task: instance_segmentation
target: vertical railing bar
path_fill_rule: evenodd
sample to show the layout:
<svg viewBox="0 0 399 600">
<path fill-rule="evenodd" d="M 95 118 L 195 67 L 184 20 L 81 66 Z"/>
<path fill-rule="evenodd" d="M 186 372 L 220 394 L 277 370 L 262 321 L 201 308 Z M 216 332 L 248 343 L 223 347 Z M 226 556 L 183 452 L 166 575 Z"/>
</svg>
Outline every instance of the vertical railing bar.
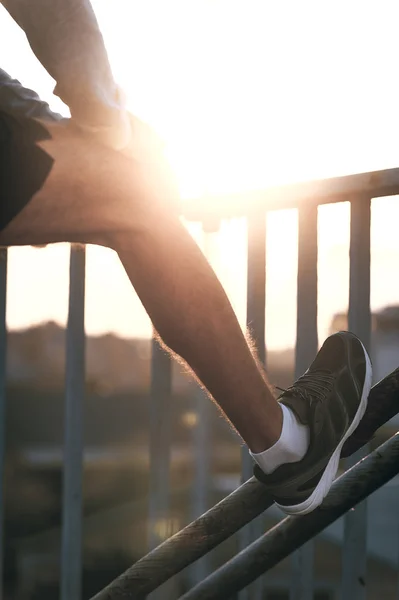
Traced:
<svg viewBox="0 0 399 600">
<path fill-rule="evenodd" d="M 0 247 L 0 599 L 3 598 L 4 580 L 4 533 L 5 511 L 5 484 L 4 480 L 5 474 L 6 444 L 6 357 L 7 349 L 6 306 L 7 278 L 7 249 Z"/>
<path fill-rule="evenodd" d="M 359 336 L 366 349 L 370 352 L 371 338 L 370 284 L 371 236 L 371 198 L 361 195 L 351 201 L 350 244 L 350 276 L 348 322 L 348 329 Z M 342 555 L 342 600 L 364 600 L 366 596 L 367 531 L 367 502 L 364 501 L 344 517 L 344 541 Z M 363 449 L 346 461 L 346 468 L 350 467 L 367 453 L 367 449 Z"/>
<path fill-rule="evenodd" d="M 399 600 L 399 542 L 397 547 L 396 564 L 396 597 L 395 595 L 396 600 Z M 399 540 L 399 529 L 397 526 L 397 532 L 396 530 L 397 536 L 397 540 Z M 397 525 L 399 520 L 399 519 L 397 519 Z"/>
<path fill-rule="evenodd" d="M 195 402 L 198 421 L 194 429 L 193 441 L 194 449 L 194 459 L 195 469 L 192 502 L 192 520 L 194 520 L 207 511 L 210 503 L 210 486 L 211 482 L 210 477 L 211 452 L 210 448 L 211 432 L 211 404 L 207 395 L 199 386 L 196 386 L 195 393 Z M 191 568 L 191 573 L 192 585 L 199 583 L 210 573 L 211 556 L 207 554 L 194 563 Z M 210 262 L 213 248 L 213 236 L 217 235 L 221 223 L 209 222 L 204 221 L 203 226 L 204 254 Z"/>
<path fill-rule="evenodd" d="M 85 387 L 85 332 L 84 317 L 85 295 L 85 274 L 86 252 L 85 247 L 77 245 L 72 245 L 70 253 L 69 309 L 66 335 L 66 373 L 64 451 L 62 531 L 61 566 L 61 600 L 80 600 L 82 587 L 82 515 L 83 447 L 83 410 Z"/>
<path fill-rule="evenodd" d="M 360 337 L 365 348 L 370 352 L 371 339 L 370 282 L 371 246 L 371 198 L 360 196 L 351 202 L 350 247 L 350 277 L 348 323 L 349 329 Z"/>
<path fill-rule="evenodd" d="M 150 474 L 149 497 L 149 532 L 148 545 L 150 550 L 156 547 L 162 540 L 156 530 L 156 525 L 159 519 L 166 519 L 169 515 L 170 430 L 171 368 L 171 361 L 170 357 L 153 336 L 152 343 L 151 386 L 150 417 Z"/>
<path fill-rule="evenodd" d="M 260 362 L 266 367 L 265 325 L 266 279 L 266 213 L 262 211 L 250 215 L 247 220 L 248 231 L 247 246 L 248 251 L 247 262 L 247 326 L 250 333 Z M 256 519 L 242 529 L 239 535 L 240 549 L 245 548 L 262 533 L 260 519 Z M 263 578 L 258 578 L 252 585 L 241 591 L 238 595 L 239 600 L 261 600 L 263 596 Z M 242 447 L 242 481 L 249 479 L 253 474 L 253 461 L 246 447 Z"/>
<path fill-rule="evenodd" d="M 149 490 L 148 535 L 148 546 L 150 551 L 164 541 L 157 528 L 161 522 L 165 522 L 170 517 L 170 463 L 171 441 L 171 412 L 170 407 L 172 391 L 172 364 L 170 356 L 160 345 L 154 332 L 152 343 L 150 396 L 150 467 Z M 174 585 L 171 579 L 150 595 L 151 600 L 167 600 L 168 590 Z"/>
<path fill-rule="evenodd" d="M 193 443 L 194 447 L 194 463 L 195 467 L 193 491 L 192 496 L 192 520 L 194 520 L 209 509 L 210 481 L 210 407 L 209 399 L 203 390 L 198 386 L 195 391 L 195 398 L 196 412 L 198 419 L 197 423 L 194 429 Z M 210 557 L 207 553 L 206 555 L 194 563 L 191 568 L 192 580 L 192 586 L 203 580 L 210 572 Z"/>
<path fill-rule="evenodd" d="M 260 215 L 253 216 L 248 219 L 248 262 L 247 285 L 247 326 L 250 331 L 258 357 L 264 368 L 266 368 L 265 320 L 266 298 L 266 214 L 262 212 Z M 251 460 L 251 469 L 253 464 Z"/>
<path fill-rule="evenodd" d="M 317 297 L 318 293 L 317 270 L 318 248 L 318 208 L 316 204 L 301 206 L 298 210 L 298 263 L 297 286 L 297 324 L 295 366 L 295 379 L 302 375 L 314 359 L 318 349 L 318 341 L 317 318 L 318 312 Z M 313 539 L 292 555 L 292 572 L 290 600 L 313 600 L 314 578 L 314 541 Z"/>
</svg>

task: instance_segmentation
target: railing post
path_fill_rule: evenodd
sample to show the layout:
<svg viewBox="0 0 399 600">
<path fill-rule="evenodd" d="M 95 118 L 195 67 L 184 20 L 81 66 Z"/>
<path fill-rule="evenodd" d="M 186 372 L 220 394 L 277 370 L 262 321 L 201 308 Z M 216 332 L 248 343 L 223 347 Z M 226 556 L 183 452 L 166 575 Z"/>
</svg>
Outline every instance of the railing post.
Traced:
<svg viewBox="0 0 399 600">
<path fill-rule="evenodd" d="M 247 223 L 248 228 L 247 235 L 248 239 L 247 244 L 248 251 L 247 262 L 247 325 L 249 332 L 252 337 L 259 360 L 265 366 L 266 359 L 265 336 L 265 313 L 266 291 L 266 213 L 262 211 L 249 215 Z M 262 532 L 261 522 L 262 516 L 247 525 L 239 534 L 240 546 L 242 550 L 255 540 Z M 238 600 L 261 600 L 263 593 L 263 578 L 259 578 L 255 583 L 240 592 Z M 242 451 L 242 482 L 248 480 L 253 474 L 253 462 L 247 448 L 243 446 Z"/>
<path fill-rule="evenodd" d="M 295 370 L 295 380 L 304 373 L 316 356 L 318 349 L 317 316 L 318 312 L 317 297 L 318 293 L 317 278 L 317 261 L 318 253 L 317 226 L 318 212 L 317 205 L 304 205 L 298 209 L 298 263 L 297 286 L 297 324 Z M 292 574 L 290 600 L 313 600 L 314 576 L 313 568 L 314 560 L 313 539 L 292 555 Z"/>
<path fill-rule="evenodd" d="M 211 424 L 210 405 L 210 401 L 205 392 L 198 386 L 196 386 L 195 392 L 195 400 L 197 419 L 193 434 L 194 458 L 195 471 L 194 474 L 194 481 L 192 493 L 192 520 L 194 520 L 209 509 L 209 501 L 211 480 L 210 477 L 210 462 L 211 458 L 210 443 L 210 430 Z M 201 581 L 208 575 L 211 570 L 210 565 L 210 556 L 207 554 L 192 565 L 190 572 L 193 585 Z"/>
<path fill-rule="evenodd" d="M 371 258 L 370 249 L 371 199 L 362 195 L 353 199 L 351 203 L 350 246 L 350 276 L 348 323 L 348 329 L 359 336 L 366 349 L 370 352 L 371 338 L 370 283 L 370 262 Z M 365 501 L 344 517 L 344 543 L 342 555 L 342 600 L 364 600 L 366 596 L 367 531 L 367 502 Z M 345 462 L 348 469 L 367 453 L 367 449 L 363 449 Z"/>
<path fill-rule="evenodd" d="M 6 317 L 7 268 L 7 250 L 0 247 L 0 598 L 3 598 L 4 574 L 4 536 L 5 504 L 5 491 L 4 482 L 5 470 L 6 448 L 6 346 L 7 340 Z"/>
<path fill-rule="evenodd" d="M 370 270 L 371 252 L 370 248 L 371 240 L 371 198 L 360 196 L 352 200 L 351 205 L 350 246 L 350 278 L 348 319 L 349 329 L 354 333 L 360 337 L 363 344 L 368 351 L 370 351 L 371 341 L 370 283 Z"/>
<path fill-rule="evenodd" d="M 79 600 L 81 596 L 82 580 L 82 490 L 83 468 L 83 408 L 85 388 L 85 340 L 84 317 L 85 291 L 85 259 L 86 255 L 84 246 L 71 245 L 70 262 L 69 308 L 66 336 L 66 379 L 63 490 L 62 530 L 61 571 L 61 600 Z"/>
<path fill-rule="evenodd" d="M 195 394 L 196 412 L 198 419 L 197 423 L 194 429 L 193 439 L 194 443 L 194 459 L 195 469 L 192 502 L 192 512 L 193 520 L 197 518 L 204 513 L 210 508 L 209 504 L 210 488 L 212 484 L 210 469 L 211 457 L 211 452 L 210 443 L 212 434 L 211 429 L 211 403 L 205 392 L 198 386 L 195 387 Z M 203 222 L 204 253 L 210 264 L 215 258 L 215 247 L 213 243 L 220 229 L 220 221 L 211 219 Z M 190 572 L 193 584 L 200 582 L 210 573 L 211 569 L 210 565 L 212 557 L 208 554 L 193 564 Z"/>
<path fill-rule="evenodd" d="M 150 470 L 149 493 L 148 532 L 148 545 L 150 551 L 164 541 L 159 529 L 161 523 L 167 524 L 170 514 L 170 461 L 171 439 L 170 435 L 171 425 L 171 412 L 170 408 L 172 388 L 172 371 L 171 358 L 161 346 L 154 336 L 152 342 L 151 382 L 150 397 Z M 150 595 L 151 600 L 168 600 L 168 590 L 174 583 L 170 581 Z"/>
</svg>

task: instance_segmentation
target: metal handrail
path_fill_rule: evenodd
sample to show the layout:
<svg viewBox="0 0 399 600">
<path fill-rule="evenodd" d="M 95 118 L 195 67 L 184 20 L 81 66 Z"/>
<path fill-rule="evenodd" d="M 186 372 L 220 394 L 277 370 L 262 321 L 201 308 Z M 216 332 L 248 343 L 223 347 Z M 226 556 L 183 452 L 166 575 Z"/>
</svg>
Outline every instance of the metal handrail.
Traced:
<svg viewBox="0 0 399 600">
<path fill-rule="evenodd" d="M 355 174 L 270 187 L 264 190 L 257 190 L 238 193 L 214 194 L 208 194 L 202 198 L 188 199 L 182 203 L 182 213 L 188 220 L 201 221 L 246 216 L 254 212 L 297 208 L 306 203 L 321 205 L 352 200 L 354 196 L 364 197 L 366 201 L 372 198 L 399 195 L 399 168 L 382 170 Z"/>
<path fill-rule="evenodd" d="M 399 473 L 399 432 L 342 475 L 336 480 L 322 505 L 312 513 L 298 517 L 287 517 L 264 535 L 199 584 L 182 596 L 180 600 L 222 600 L 241 589 L 289 555 L 390 480 Z M 134 596 L 139 600 L 140 596 Z"/>
<path fill-rule="evenodd" d="M 160 545 L 141 559 L 96 595 L 92 600 L 117 600 L 133 597 L 137 600 L 144 597 L 168 579 L 218 545 L 272 505 L 272 501 L 264 486 L 252 478 L 200 517 Z M 369 407 L 373 407 L 371 414 L 365 416 L 365 422 L 369 417 L 378 427 L 399 411 L 399 368 L 371 388 Z M 362 436 L 356 437 L 356 431 L 350 443 L 350 449 L 354 452 L 362 446 Z M 381 412 L 376 412 L 376 407 L 381 407 Z M 399 447 L 398 439 L 395 444 Z"/>
</svg>

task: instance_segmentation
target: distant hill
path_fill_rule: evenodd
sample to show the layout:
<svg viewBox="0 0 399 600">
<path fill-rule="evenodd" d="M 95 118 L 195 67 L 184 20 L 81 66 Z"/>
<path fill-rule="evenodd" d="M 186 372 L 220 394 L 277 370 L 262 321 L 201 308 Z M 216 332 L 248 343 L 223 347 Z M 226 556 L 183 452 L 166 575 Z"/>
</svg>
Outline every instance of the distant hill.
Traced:
<svg viewBox="0 0 399 600">
<path fill-rule="evenodd" d="M 393 306 L 388 306 L 378 312 L 372 314 L 371 326 L 373 335 L 387 332 L 399 334 L 399 305 L 395 305 Z M 346 330 L 348 326 L 347 314 L 342 312 L 335 315 L 334 316 L 331 323 L 330 333 L 334 333 L 338 331 Z"/>
<path fill-rule="evenodd" d="M 111 333 L 100 336 L 88 336 L 86 342 L 86 379 L 89 390 L 97 394 L 106 396 L 134 391 L 142 393 L 148 390 L 150 382 L 150 372 L 151 342 L 147 339 L 123 339 Z M 7 381 L 9 386 L 20 386 L 50 391 L 59 391 L 63 386 L 65 375 L 65 329 L 51 321 L 25 330 L 11 331 L 8 336 L 7 361 Z M 292 349 L 281 352 L 268 352 L 268 372 L 273 375 L 272 382 L 282 386 L 287 385 L 292 377 L 294 356 Z M 174 389 L 176 393 L 184 393 L 188 391 L 191 379 L 184 373 L 179 365 L 174 364 Z"/>
<path fill-rule="evenodd" d="M 151 352 L 151 341 L 147 339 L 125 339 L 112 334 L 97 336 L 88 336 L 86 342 L 86 378 L 88 391 L 100 395 L 109 396 L 114 394 L 137 393 L 147 393 L 150 384 Z M 7 385 L 57 392 L 63 388 L 65 376 L 65 329 L 51 321 L 25 330 L 11 331 L 8 336 L 7 363 Z M 387 335 L 395 346 L 399 337 L 399 306 L 390 306 L 372 315 L 372 330 L 373 346 L 386 345 Z M 281 387 L 289 385 L 293 379 L 295 355 L 293 348 L 282 351 L 267 351 L 267 371 L 270 382 Z M 178 364 L 174 363 L 173 383 L 175 393 L 185 394 L 190 390 L 191 379 Z M 347 314 L 337 312 L 331 323 L 330 334 L 347 328 Z"/>
</svg>

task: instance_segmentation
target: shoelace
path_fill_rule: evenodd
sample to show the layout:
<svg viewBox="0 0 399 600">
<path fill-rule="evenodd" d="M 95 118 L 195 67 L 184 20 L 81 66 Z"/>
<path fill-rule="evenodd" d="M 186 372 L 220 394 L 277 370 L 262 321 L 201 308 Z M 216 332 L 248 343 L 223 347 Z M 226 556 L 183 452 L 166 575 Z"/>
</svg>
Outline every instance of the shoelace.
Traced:
<svg viewBox="0 0 399 600">
<path fill-rule="evenodd" d="M 285 389 L 275 386 L 276 388 L 284 393 L 300 397 L 311 404 L 315 402 L 321 402 L 325 400 L 331 390 L 335 380 L 334 375 L 330 372 L 322 370 L 315 370 L 310 373 L 306 373 L 299 378 L 293 385 Z"/>
</svg>

